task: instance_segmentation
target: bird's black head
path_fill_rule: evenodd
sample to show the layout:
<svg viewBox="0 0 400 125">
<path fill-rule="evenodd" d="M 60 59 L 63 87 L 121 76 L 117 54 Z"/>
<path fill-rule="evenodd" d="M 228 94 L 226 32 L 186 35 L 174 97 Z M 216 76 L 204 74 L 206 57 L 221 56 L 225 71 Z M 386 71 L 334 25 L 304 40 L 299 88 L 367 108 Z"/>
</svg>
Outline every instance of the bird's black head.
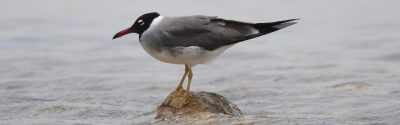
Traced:
<svg viewBox="0 0 400 125">
<path fill-rule="evenodd" d="M 146 30 L 150 27 L 150 25 L 154 19 L 160 16 L 157 12 L 153 12 L 151 13 L 147 13 L 139 17 L 130 28 L 123 30 L 114 35 L 113 39 L 117 38 L 130 33 L 138 33 L 140 35 Z"/>
</svg>

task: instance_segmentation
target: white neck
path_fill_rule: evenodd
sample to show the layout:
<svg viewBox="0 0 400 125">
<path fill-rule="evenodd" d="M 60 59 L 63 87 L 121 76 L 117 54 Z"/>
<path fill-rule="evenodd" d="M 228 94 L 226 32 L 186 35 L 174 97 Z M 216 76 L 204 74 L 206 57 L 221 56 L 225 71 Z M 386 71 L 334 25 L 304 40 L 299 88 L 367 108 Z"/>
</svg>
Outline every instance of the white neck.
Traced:
<svg viewBox="0 0 400 125">
<path fill-rule="evenodd" d="M 153 20 L 148 29 L 146 30 L 150 30 L 159 24 L 164 17 L 163 16 L 159 16 L 154 19 Z"/>
</svg>

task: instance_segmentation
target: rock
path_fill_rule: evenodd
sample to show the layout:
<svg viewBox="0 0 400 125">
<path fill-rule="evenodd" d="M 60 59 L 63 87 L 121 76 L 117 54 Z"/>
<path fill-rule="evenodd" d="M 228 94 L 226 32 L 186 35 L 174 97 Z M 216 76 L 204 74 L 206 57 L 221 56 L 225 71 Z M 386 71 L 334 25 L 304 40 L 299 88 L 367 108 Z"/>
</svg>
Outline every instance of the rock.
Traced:
<svg viewBox="0 0 400 125">
<path fill-rule="evenodd" d="M 178 92 L 174 92 L 170 93 L 161 105 L 157 109 L 157 114 L 155 119 L 166 119 L 189 118 L 200 118 L 206 114 L 209 116 L 211 114 L 222 114 L 231 117 L 241 117 L 243 114 L 239 108 L 234 104 L 221 95 L 214 93 L 201 91 L 199 92 L 191 92 L 191 96 L 187 101 L 184 97 L 183 91 L 180 95 Z"/>
</svg>

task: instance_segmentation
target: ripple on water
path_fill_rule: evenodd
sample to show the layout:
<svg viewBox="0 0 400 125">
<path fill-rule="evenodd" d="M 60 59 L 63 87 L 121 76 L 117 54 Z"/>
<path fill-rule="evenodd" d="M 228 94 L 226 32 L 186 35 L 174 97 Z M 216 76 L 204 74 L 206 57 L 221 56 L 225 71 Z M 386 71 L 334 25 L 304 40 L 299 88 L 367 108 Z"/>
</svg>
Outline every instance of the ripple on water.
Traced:
<svg viewBox="0 0 400 125">
<path fill-rule="evenodd" d="M 400 62 L 400 53 L 392 53 L 390 54 L 382 55 L 374 59 L 377 60 L 381 60 L 389 62 L 396 62 L 396 63 Z"/>
<path fill-rule="evenodd" d="M 339 91 L 353 91 L 351 92 L 362 91 L 367 89 L 372 85 L 370 84 L 365 82 L 359 81 L 349 81 L 351 82 L 346 82 L 333 85 L 327 88 L 329 89 Z"/>
</svg>

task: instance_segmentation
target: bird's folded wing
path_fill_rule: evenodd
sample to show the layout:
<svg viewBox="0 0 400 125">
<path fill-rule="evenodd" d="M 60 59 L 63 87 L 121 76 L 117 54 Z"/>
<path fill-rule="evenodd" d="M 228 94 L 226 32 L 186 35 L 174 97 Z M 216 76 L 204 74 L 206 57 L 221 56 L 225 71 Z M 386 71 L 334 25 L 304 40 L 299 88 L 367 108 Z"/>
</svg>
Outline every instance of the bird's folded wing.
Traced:
<svg viewBox="0 0 400 125">
<path fill-rule="evenodd" d="M 213 50 L 218 48 L 222 46 L 233 44 L 241 41 L 260 36 L 260 32 L 249 23 L 221 19 L 221 18 L 205 16 L 188 16 L 186 17 L 178 17 L 170 19 L 169 23 L 164 30 L 163 44 L 167 47 L 177 47 L 181 46 L 183 47 L 194 46 L 198 46 L 204 49 L 209 50 Z"/>
</svg>

